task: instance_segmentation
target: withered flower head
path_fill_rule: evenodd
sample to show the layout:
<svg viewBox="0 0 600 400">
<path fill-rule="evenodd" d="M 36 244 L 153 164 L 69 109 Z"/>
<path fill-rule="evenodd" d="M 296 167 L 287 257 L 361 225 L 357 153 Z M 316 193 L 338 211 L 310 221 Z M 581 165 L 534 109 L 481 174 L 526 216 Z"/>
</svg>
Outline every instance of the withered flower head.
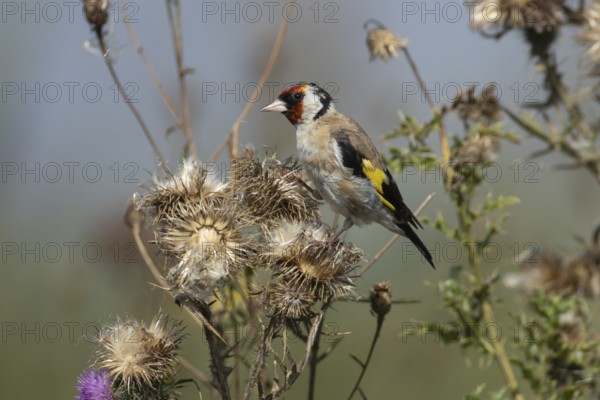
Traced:
<svg viewBox="0 0 600 400">
<path fill-rule="evenodd" d="M 84 0 L 84 4 L 85 16 L 88 22 L 93 25 L 98 30 L 107 22 L 108 16 L 108 0 Z"/>
<path fill-rule="evenodd" d="M 278 317 L 290 319 L 299 319 L 304 318 L 310 314 L 311 308 L 315 303 L 315 296 L 309 291 L 307 287 L 299 287 L 295 284 L 283 281 L 279 281 L 269 285 L 264 292 L 266 305 Z"/>
<path fill-rule="evenodd" d="M 143 323 L 133 320 L 118 320 L 102 330 L 98 340 L 100 346 L 96 363 L 101 368 L 107 371 L 117 388 L 122 388 L 129 392 L 148 392 L 147 388 L 155 388 L 173 377 L 176 371 L 177 361 L 177 352 L 183 337 L 181 322 L 171 320 L 163 315 L 158 315 L 147 328 Z"/>
<path fill-rule="evenodd" d="M 485 34 L 492 35 L 500 35 L 514 28 L 523 28 L 530 29 L 534 32 L 540 34 L 555 30 L 563 24 L 563 17 L 561 13 L 561 6 L 560 2 L 549 0 L 484 0 L 475 4 L 471 18 L 471 24 L 473 28 L 479 30 Z"/>
<path fill-rule="evenodd" d="M 391 291 L 391 285 L 387 282 L 382 282 L 373 285 L 370 292 L 370 297 L 371 309 L 374 314 L 381 318 L 385 316 L 391 309 L 392 302 Z"/>
<path fill-rule="evenodd" d="M 269 228 L 264 230 L 264 235 L 267 241 L 263 254 L 263 258 L 267 258 L 266 264 L 270 263 L 273 258 L 277 259 L 281 258 L 287 249 L 299 239 L 303 239 L 310 238 L 317 241 L 324 241 L 328 239 L 331 233 L 326 226 L 318 223 L 305 223 L 283 220 L 281 221 L 275 221 Z"/>
<path fill-rule="evenodd" d="M 568 257 L 564 259 L 553 253 L 546 251 L 540 253 L 538 261 L 529 263 L 525 262 L 521 264 L 521 271 L 507 275 L 504 281 L 506 286 L 517 288 L 529 293 L 539 288 L 549 295 L 562 295 L 569 296 L 578 294 L 595 299 L 600 299 L 600 246 L 597 241 L 586 245 L 586 250 L 581 254 Z"/>
<path fill-rule="evenodd" d="M 592 4 L 587 7 L 585 13 L 585 24 L 578 38 L 585 44 L 589 46 L 588 50 L 586 51 L 585 55 L 589 63 L 594 64 L 600 64 L 600 0 L 595 0 Z"/>
<path fill-rule="evenodd" d="M 154 177 L 154 184 L 148 188 L 148 193 L 142 196 L 135 194 L 134 199 L 136 206 L 140 209 L 155 223 L 170 218 L 177 217 L 183 203 L 187 204 L 192 203 L 207 202 L 214 203 L 223 199 L 226 185 L 206 172 L 196 158 L 189 158 L 184 161 L 178 174 L 161 179 Z"/>
<path fill-rule="evenodd" d="M 274 160 L 271 166 L 261 163 L 252 151 L 247 151 L 244 155 L 233 161 L 229 177 L 228 193 L 242 205 L 242 216 L 262 225 L 269 225 L 275 221 L 287 220 L 304 222 L 316 219 L 318 215 L 318 202 L 303 189 L 301 179 L 298 171 Z"/>
<path fill-rule="evenodd" d="M 175 261 L 175 265 L 170 268 L 167 274 L 167 281 L 175 295 L 183 294 L 200 300 L 204 300 L 213 294 L 214 290 L 230 280 L 235 274 L 248 264 L 250 259 L 254 253 L 252 238 L 237 221 L 238 213 L 234 204 L 224 202 L 218 207 L 201 207 L 193 203 L 183 203 L 179 205 L 179 216 L 168 219 L 162 228 L 156 232 L 156 242 L 166 255 Z"/>
<path fill-rule="evenodd" d="M 353 294 L 354 285 L 351 278 L 351 274 L 362 257 L 362 252 L 350 243 L 337 241 L 330 245 L 326 240 L 316 240 L 309 234 L 301 233 L 295 241 L 284 249 L 280 258 L 273 261 L 274 274 L 284 280 L 290 285 L 295 285 L 300 290 L 307 291 L 323 302 L 339 298 L 347 297 Z"/>
<path fill-rule="evenodd" d="M 468 167 L 472 167 L 476 165 L 485 165 L 495 160 L 500 146 L 498 138 L 493 136 L 481 135 L 474 135 L 463 141 L 458 149 L 453 152 L 451 156 L 451 163 L 458 168 L 462 166 Z"/>
<path fill-rule="evenodd" d="M 487 124 L 493 123 L 501 119 L 500 107 L 496 93 L 496 86 L 493 84 L 488 84 L 479 96 L 475 96 L 475 86 L 471 86 L 466 92 L 459 92 L 455 98 L 452 105 L 452 109 L 456 110 L 460 118 L 464 120 L 470 120 L 476 122 L 482 120 Z"/>
<path fill-rule="evenodd" d="M 387 63 L 390 58 L 396 58 L 399 54 L 399 50 L 408 46 L 408 39 L 399 36 L 378 23 L 376 27 L 368 30 L 366 42 L 370 55 L 370 62 L 378 58 Z M 365 25 L 366 28 L 371 21 L 368 21 Z"/>
</svg>

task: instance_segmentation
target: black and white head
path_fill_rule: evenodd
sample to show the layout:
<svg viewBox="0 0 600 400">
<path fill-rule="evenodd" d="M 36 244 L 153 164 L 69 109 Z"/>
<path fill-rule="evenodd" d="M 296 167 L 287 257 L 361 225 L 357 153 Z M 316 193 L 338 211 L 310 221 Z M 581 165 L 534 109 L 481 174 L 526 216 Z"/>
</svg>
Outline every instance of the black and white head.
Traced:
<svg viewBox="0 0 600 400">
<path fill-rule="evenodd" d="M 314 83 L 308 83 L 302 82 L 286 89 L 280 94 L 276 100 L 262 109 L 261 111 L 282 112 L 294 126 L 312 122 L 317 119 L 329 111 L 333 110 L 332 97 L 328 92 Z"/>
</svg>

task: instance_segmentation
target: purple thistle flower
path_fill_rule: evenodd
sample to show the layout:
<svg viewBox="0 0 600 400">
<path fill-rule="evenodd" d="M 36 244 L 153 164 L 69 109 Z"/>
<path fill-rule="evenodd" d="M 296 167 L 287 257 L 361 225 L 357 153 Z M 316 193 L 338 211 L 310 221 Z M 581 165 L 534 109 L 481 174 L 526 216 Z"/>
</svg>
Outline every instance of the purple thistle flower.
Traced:
<svg viewBox="0 0 600 400">
<path fill-rule="evenodd" d="M 90 369 L 86 369 L 78 378 L 78 382 L 77 389 L 79 393 L 76 397 L 77 400 L 113 400 L 113 394 L 111 390 L 111 379 L 106 371 Z"/>
</svg>

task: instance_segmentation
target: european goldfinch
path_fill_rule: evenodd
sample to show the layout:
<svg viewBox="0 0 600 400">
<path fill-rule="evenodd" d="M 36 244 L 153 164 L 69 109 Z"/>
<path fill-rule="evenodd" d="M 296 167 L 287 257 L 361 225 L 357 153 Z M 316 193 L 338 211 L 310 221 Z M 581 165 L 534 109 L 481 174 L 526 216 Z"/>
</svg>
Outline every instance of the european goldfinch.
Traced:
<svg viewBox="0 0 600 400">
<path fill-rule="evenodd" d="M 282 112 L 296 128 L 297 148 L 299 157 L 304 169 L 315 186 L 318 193 L 331 205 L 334 210 L 346 218 L 343 228 L 335 235 L 334 239 L 354 225 L 361 225 L 376 222 L 390 230 L 409 238 L 431 265 L 435 267 L 430 253 L 412 228 L 423 227 L 404 202 L 397 185 L 373 143 L 363 129 L 352 119 L 336 111 L 333 104 L 331 95 L 314 83 L 300 83 L 283 91 L 275 101 L 265 107 L 260 111 Z"/>
</svg>

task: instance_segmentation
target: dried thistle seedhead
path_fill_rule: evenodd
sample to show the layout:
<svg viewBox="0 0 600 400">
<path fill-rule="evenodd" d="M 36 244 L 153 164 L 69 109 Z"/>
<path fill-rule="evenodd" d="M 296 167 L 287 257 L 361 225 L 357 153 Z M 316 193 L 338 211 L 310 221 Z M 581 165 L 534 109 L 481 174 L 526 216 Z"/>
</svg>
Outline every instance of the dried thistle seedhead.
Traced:
<svg viewBox="0 0 600 400">
<path fill-rule="evenodd" d="M 501 114 L 500 107 L 497 96 L 497 90 L 495 84 L 491 84 L 486 86 L 479 96 L 475 96 L 475 86 L 471 86 L 466 92 L 459 92 L 455 98 L 452 105 L 452 109 L 456 111 L 461 119 L 476 122 L 482 121 L 488 125 L 501 120 Z"/>
<path fill-rule="evenodd" d="M 203 301 L 213 294 L 214 290 L 227 282 L 243 268 L 248 265 L 256 250 L 252 235 L 245 231 L 245 227 L 239 223 L 236 205 L 224 201 L 219 208 L 201 207 L 193 203 L 181 203 L 178 214 L 181 216 L 168 219 L 162 228 L 155 233 L 156 241 L 163 252 L 175 262 L 169 269 L 166 278 L 175 296 L 184 295 Z"/>
<path fill-rule="evenodd" d="M 547 295 L 560 295 L 569 296 L 578 294 L 595 299 L 600 299 L 600 247 L 596 241 L 586 246 L 586 250 L 582 254 L 569 257 L 565 259 L 551 252 L 542 252 L 539 256 L 539 260 L 534 263 L 521 263 L 521 271 L 516 273 L 508 274 L 504 280 L 505 285 L 523 290 L 529 294 L 538 289 L 542 289 Z"/>
<path fill-rule="evenodd" d="M 391 309 L 392 302 L 391 289 L 391 285 L 387 282 L 382 282 L 373 285 L 370 292 L 370 298 L 371 308 L 372 312 L 380 318 L 383 318 Z"/>
<path fill-rule="evenodd" d="M 108 0 L 84 0 L 84 6 L 85 16 L 88 22 L 93 25 L 99 31 L 106 22 L 107 22 L 108 18 L 108 8 L 109 4 Z"/>
<path fill-rule="evenodd" d="M 362 259 L 362 252 L 350 243 L 337 241 L 330 245 L 328 241 L 316 240 L 303 232 L 290 246 L 286 247 L 280 259 L 274 261 L 272 266 L 274 274 L 290 284 L 310 293 L 322 302 L 347 297 L 353 294 L 354 285 L 351 278 L 352 271 L 356 268 L 356 264 Z"/>
<path fill-rule="evenodd" d="M 252 222 L 268 226 L 275 222 L 283 220 L 305 222 L 317 219 L 319 215 L 317 202 L 302 189 L 300 177 L 297 170 L 289 168 L 272 159 L 273 165 L 267 168 L 258 159 L 252 151 L 247 151 L 243 156 L 233 160 L 232 166 L 229 177 L 228 193 L 241 204 L 242 217 L 246 218 Z"/>
<path fill-rule="evenodd" d="M 181 210 L 188 208 L 191 203 L 203 203 L 207 206 L 215 207 L 225 198 L 225 190 L 227 185 L 211 176 L 206 172 L 196 158 L 188 158 L 183 162 L 178 174 L 161 179 L 154 177 L 154 184 L 148 188 L 148 193 L 142 196 L 134 195 L 134 204 L 154 223 L 158 223 L 166 219 L 180 217 Z"/>
<path fill-rule="evenodd" d="M 387 63 L 389 59 L 398 57 L 400 49 L 408 47 L 408 39 L 399 36 L 382 26 L 381 26 L 368 30 L 366 42 L 370 55 L 370 62 L 378 58 Z"/>
<path fill-rule="evenodd" d="M 498 138 L 491 136 L 477 134 L 468 138 L 461 143 L 460 147 L 451 154 L 451 163 L 455 168 L 459 169 L 463 167 L 469 168 L 475 166 L 483 166 L 495 160 L 500 146 Z"/>
<path fill-rule="evenodd" d="M 555 30 L 563 24 L 564 20 L 561 11 L 561 2 L 550 0 L 484 0 L 475 4 L 471 18 L 471 26 L 475 29 L 479 30 L 485 34 L 491 34 L 500 35 L 511 29 L 525 28 L 530 29 L 537 33 L 542 33 Z"/>
<path fill-rule="evenodd" d="M 268 227 L 264 231 L 264 235 L 266 243 L 261 256 L 263 263 L 268 264 L 275 263 L 284 256 L 285 252 L 300 238 L 304 239 L 309 238 L 318 241 L 325 241 L 333 234 L 325 225 L 317 223 L 306 223 L 283 220 L 280 221 L 275 221 Z"/>
<path fill-rule="evenodd" d="M 278 281 L 269 285 L 264 291 L 264 298 L 266 306 L 272 311 L 274 316 L 287 319 L 301 319 L 306 317 L 310 314 L 312 306 L 316 303 L 316 297 L 305 287 L 300 287 L 285 281 Z"/>
<path fill-rule="evenodd" d="M 105 327 L 97 340 L 100 346 L 96 363 L 99 367 L 107 371 L 117 388 L 122 388 L 129 393 L 144 393 L 153 392 L 165 382 L 171 380 L 176 371 L 177 361 L 177 352 L 183 337 L 181 322 L 172 320 L 163 315 L 158 315 L 147 328 L 143 323 L 133 320 L 118 320 L 112 324 Z"/>
<path fill-rule="evenodd" d="M 585 9 L 585 24 L 579 35 L 579 39 L 581 42 L 589 47 L 585 54 L 588 63 L 594 65 L 594 70 L 591 72 L 595 74 L 600 74 L 600 54 L 600 1 L 595 0 Z"/>
</svg>

